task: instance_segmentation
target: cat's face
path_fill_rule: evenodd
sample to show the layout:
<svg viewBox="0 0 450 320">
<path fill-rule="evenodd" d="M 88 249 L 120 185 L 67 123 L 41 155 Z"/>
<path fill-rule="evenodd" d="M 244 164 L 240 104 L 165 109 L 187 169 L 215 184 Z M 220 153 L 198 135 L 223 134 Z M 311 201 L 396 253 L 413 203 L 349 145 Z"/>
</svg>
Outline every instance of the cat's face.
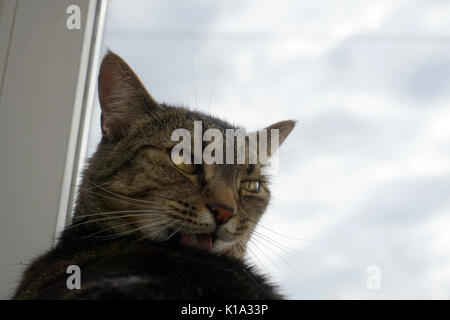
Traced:
<svg viewBox="0 0 450 320">
<path fill-rule="evenodd" d="M 217 253 L 224 253 L 241 258 L 249 238 L 269 202 L 270 195 L 267 178 L 261 173 L 261 164 L 249 164 L 247 153 L 245 164 L 205 164 L 174 163 L 171 150 L 179 142 L 170 140 L 175 129 L 187 129 L 194 138 L 194 121 L 201 121 L 203 132 L 209 129 L 218 129 L 225 134 L 225 130 L 236 128 L 223 121 L 201 113 L 157 103 L 145 90 L 136 76 L 121 58 L 112 53 L 108 53 L 102 63 L 99 76 L 99 96 L 102 109 L 102 123 L 103 139 L 85 174 L 90 183 L 102 186 L 95 191 L 99 196 L 97 203 L 109 212 L 118 212 L 118 219 L 104 219 L 101 224 L 117 233 L 143 239 L 175 242 L 182 246 L 191 246 Z M 284 121 L 268 127 L 279 130 L 281 143 L 294 127 L 294 121 Z M 203 142 L 202 150 L 209 143 Z"/>
</svg>

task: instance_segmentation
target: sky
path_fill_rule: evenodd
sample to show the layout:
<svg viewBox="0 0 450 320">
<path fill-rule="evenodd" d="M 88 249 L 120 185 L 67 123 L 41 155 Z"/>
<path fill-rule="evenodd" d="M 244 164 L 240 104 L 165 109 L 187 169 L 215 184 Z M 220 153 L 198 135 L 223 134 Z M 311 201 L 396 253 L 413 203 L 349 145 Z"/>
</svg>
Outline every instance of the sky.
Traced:
<svg viewBox="0 0 450 320">
<path fill-rule="evenodd" d="M 112 0 L 109 5 L 103 45 L 123 57 L 136 72 L 156 101 L 186 106 L 212 114 L 251 130 L 262 128 L 281 120 L 294 119 L 299 123 L 281 148 L 279 171 L 272 181 L 272 201 L 251 244 L 247 258 L 280 285 L 281 292 L 292 299 L 450 299 L 450 287 L 450 2 L 417 0 L 373 1 L 298 1 L 292 0 L 270 1 L 164 1 Z M 92 116 L 88 152 L 92 153 L 100 138 L 99 107 L 97 102 Z"/>
</svg>

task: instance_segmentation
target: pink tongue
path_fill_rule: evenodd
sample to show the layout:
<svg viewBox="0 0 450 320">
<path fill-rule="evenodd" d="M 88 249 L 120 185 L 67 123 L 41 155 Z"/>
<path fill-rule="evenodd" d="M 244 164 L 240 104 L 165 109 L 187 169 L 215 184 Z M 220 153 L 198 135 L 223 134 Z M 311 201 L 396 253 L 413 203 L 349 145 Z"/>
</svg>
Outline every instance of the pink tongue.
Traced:
<svg viewBox="0 0 450 320">
<path fill-rule="evenodd" d="M 198 234 L 197 236 L 197 240 L 200 248 L 206 250 L 210 250 L 212 247 L 212 239 L 211 234 Z"/>
<path fill-rule="evenodd" d="M 181 238 L 179 244 L 179 245 L 184 246 L 192 246 L 197 247 L 204 250 L 210 250 L 212 247 L 212 239 L 211 234 L 181 234 Z"/>
</svg>

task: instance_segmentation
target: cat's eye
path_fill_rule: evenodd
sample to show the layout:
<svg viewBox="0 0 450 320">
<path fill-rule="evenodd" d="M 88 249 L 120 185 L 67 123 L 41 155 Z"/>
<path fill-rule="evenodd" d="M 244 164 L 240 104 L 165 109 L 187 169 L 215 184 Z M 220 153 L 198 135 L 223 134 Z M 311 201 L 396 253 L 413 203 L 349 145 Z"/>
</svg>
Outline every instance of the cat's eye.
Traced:
<svg viewBox="0 0 450 320">
<path fill-rule="evenodd" d="M 252 193 L 259 193 L 260 191 L 260 182 L 258 181 L 249 180 L 241 182 L 240 187 L 242 189 Z"/>
<path fill-rule="evenodd" d="M 197 165 L 193 164 L 187 164 L 183 162 L 179 163 L 181 164 L 176 165 L 179 169 L 186 173 L 191 174 L 195 172 L 197 168 Z"/>
<path fill-rule="evenodd" d="M 183 159 L 179 154 L 175 155 L 176 154 L 172 155 L 168 154 L 171 156 L 171 159 L 175 166 L 182 171 L 188 174 L 192 174 L 197 170 L 198 166 L 198 165 L 191 163 L 186 163 Z"/>
</svg>

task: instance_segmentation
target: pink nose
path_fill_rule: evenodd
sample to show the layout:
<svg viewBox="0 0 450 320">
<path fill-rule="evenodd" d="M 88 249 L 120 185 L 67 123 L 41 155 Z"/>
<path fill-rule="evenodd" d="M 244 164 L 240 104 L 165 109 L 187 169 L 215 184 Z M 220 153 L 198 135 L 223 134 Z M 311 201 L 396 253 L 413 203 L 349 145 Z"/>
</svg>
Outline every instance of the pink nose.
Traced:
<svg viewBox="0 0 450 320">
<path fill-rule="evenodd" d="M 224 205 L 220 203 L 215 202 L 213 203 L 208 204 L 208 207 L 213 214 L 217 222 L 217 223 L 221 224 L 225 223 L 235 214 L 235 210 L 232 208 L 228 206 Z"/>
</svg>

